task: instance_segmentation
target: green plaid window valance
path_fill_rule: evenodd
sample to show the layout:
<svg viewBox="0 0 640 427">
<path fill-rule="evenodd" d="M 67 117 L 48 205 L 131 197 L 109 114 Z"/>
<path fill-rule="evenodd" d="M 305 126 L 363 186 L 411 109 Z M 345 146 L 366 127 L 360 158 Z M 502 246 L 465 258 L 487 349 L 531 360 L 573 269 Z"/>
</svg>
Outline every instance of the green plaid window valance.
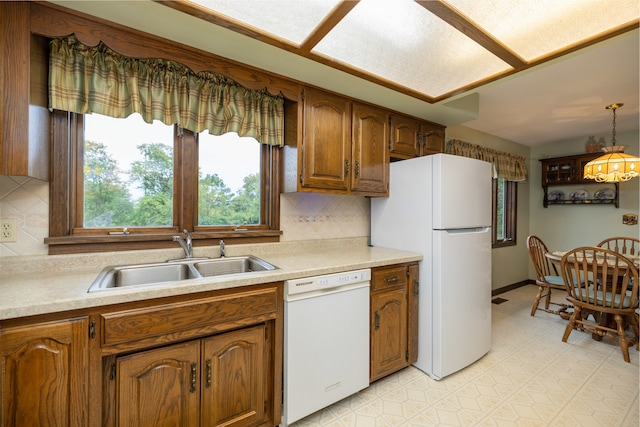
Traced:
<svg viewBox="0 0 640 427">
<path fill-rule="evenodd" d="M 49 108 L 83 114 L 96 113 L 122 119 L 138 112 L 147 123 L 157 120 L 169 125 L 176 124 L 183 128 L 196 132 L 208 130 L 213 136 L 235 131 L 239 136 L 249 136 L 264 144 L 282 146 L 284 142 L 284 97 L 271 95 L 265 90 L 251 90 L 239 85 L 225 76 L 211 72 L 196 73 L 184 65 L 170 60 L 129 58 L 115 52 L 101 42 L 95 48 L 82 45 L 73 35 L 65 38 L 53 39 L 50 43 Z"/>
<path fill-rule="evenodd" d="M 445 152 L 451 154 L 483 160 L 492 163 L 497 177 L 510 181 L 526 181 L 527 177 L 527 173 L 526 160 L 523 156 L 519 156 L 504 152 L 502 152 L 478 145 L 458 140 L 449 140 L 446 145 Z"/>
</svg>

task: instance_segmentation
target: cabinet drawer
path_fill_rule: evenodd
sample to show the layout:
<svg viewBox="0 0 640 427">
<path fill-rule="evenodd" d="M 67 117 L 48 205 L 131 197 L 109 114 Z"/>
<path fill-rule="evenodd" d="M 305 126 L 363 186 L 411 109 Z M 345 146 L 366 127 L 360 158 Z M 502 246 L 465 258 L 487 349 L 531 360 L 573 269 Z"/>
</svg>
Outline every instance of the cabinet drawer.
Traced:
<svg viewBox="0 0 640 427">
<path fill-rule="evenodd" d="M 189 301 L 159 305 L 142 308 L 109 313 L 101 314 L 102 330 L 102 344 L 107 346 L 130 342 L 141 343 L 145 340 L 159 343 L 164 341 L 162 337 L 170 334 L 174 337 L 186 338 L 217 331 L 216 325 L 234 323 L 238 326 L 243 325 L 242 320 L 248 318 L 252 321 L 263 321 L 274 317 L 277 311 L 282 298 L 275 287 L 197 299 L 193 302 Z"/>
<path fill-rule="evenodd" d="M 386 268 L 372 271 L 372 291 L 397 287 L 404 287 L 407 283 L 407 274 L 406 266 L 399 266 L 397 267 Z"/>
</svg>

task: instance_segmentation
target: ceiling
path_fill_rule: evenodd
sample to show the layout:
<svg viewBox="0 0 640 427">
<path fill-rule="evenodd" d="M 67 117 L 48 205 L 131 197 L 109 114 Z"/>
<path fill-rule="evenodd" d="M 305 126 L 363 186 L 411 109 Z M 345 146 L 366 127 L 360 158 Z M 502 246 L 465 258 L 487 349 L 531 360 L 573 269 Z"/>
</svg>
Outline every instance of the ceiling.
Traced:
<svg viewBox="0 0 640 427">
<path fill-rule="evenodd" d="M 234 0 L 160 1 L 52 1 L 60 5 L 154 34 L 288 77 L 449 126 L 458 124 L 529 146 L 590 136 L 605 136 L 609 143 L 612 127 L 612 115 L 605 105 L 624 102 L 624 107 L 618 110 L 616 130 L 622 132 L 638 129 L 640 108 L 639 31 L 640 3 L 636 0 L 562 0 L 484 0 L 448 0 L 444 1 L 380 0 L 345 1 L 331 0 Z"/>
</svg>

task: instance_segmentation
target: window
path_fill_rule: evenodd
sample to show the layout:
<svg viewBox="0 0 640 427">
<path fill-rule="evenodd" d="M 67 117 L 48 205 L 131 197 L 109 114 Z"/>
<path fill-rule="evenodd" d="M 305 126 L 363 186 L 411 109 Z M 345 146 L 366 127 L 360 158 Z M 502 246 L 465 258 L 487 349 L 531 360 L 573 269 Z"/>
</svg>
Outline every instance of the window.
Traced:
<svg viewBox="0 0 640 427">
<path fill-rule="evenodd" d="M 507 180 L 501 178 L 493 180 L 493 238 L 492 243 L 494 248 L 499 247 L 516 245 L 516 228 L 517 206 L 517 182 Z"/>
<path fill-rule="evenodd" d="M 192 233 L 195 243 L 217 244 L 219 239 L 251 239 L 251 242 L 277 241 L 279 234 L 279 178 L 278 168 L 279 148 L 259 143 L 253 138 L 239 137 L 234 133 L 214 137 L 206 131 L 199 134 L 157 122 L 145 123 L 137 113 L 123 120 L 94 114 L 84 115 L 54 111 L 54 124 L 52 192 L 63 193 L 66 197 L 52 199 L 51 220 L 51 236 L 45 242 L 50 245 L 50 253 L 68 253 L 101 250 L 123 250 L 174 246 L 171 236 L 185 229 Z M 59 167 L 69 165 L 69 171 Z"/>
</svg>

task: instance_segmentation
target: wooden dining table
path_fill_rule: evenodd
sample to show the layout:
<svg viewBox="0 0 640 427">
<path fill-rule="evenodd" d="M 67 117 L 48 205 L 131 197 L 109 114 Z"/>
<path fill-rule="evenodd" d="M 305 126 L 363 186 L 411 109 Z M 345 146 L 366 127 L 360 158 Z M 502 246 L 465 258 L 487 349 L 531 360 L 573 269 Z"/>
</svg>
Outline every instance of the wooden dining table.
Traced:
<svg viewBox="0 0 640 427">
<path fill-rule="evenodd" d="M 569 251 L 553 251 L 545 253 L 545 256 L 555 264 L 559 267 L 562 257 Z M 625 254 L 624 256 L 631 260 L 636 267 L 640 274 L 640 255 Z M 597 257 L 598 264 L 602 264 L 604 258 Z M 593 262 L 592 259 L 588 259 L 589 264 Z M 621 268 L 626 268 L 626 265 L 621 265 Z"/>
</svg>

